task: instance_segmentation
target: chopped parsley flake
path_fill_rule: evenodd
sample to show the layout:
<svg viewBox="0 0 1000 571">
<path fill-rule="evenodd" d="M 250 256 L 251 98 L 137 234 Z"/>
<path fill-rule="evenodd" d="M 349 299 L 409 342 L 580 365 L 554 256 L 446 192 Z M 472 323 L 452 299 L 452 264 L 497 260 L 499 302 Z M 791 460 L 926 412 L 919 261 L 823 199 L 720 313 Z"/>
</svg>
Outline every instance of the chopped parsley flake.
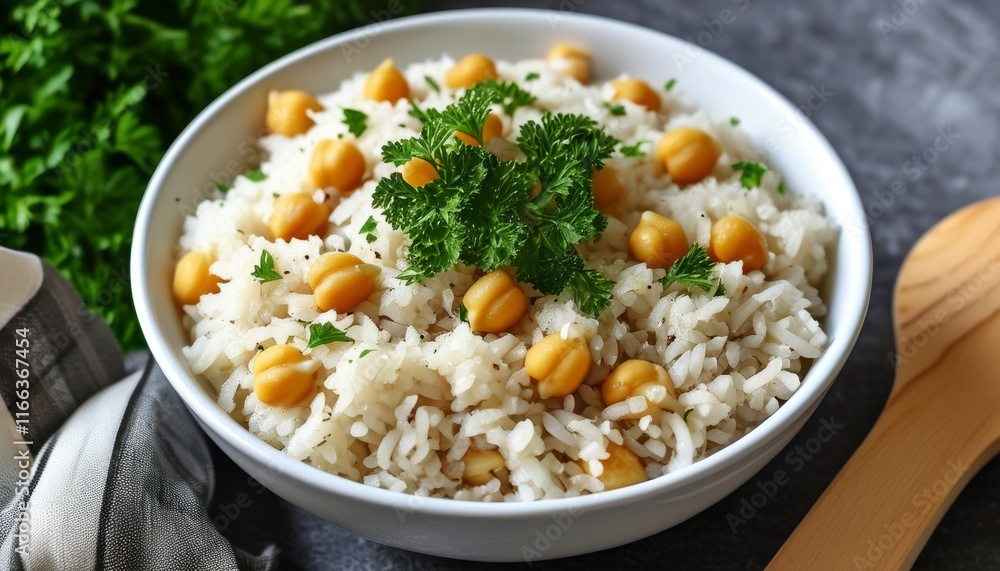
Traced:
<svg viewBox="0 0 1000 571">
<path fill-rule="evenodd" d="M 643 156 L 647 153 L 641 150 L 642 145 L 649 142 L 645 140 L 640 140 L 632 145 L 624 146 L 624 145 L 619 148 L 619 152 L 624 156 L 629 157 L 636 157 Z"/>
<path fill-rule="evenodd" d="M 218 191 L 223 194 L 224 194 L 229 190 L 228 186 L 220 182 L 215 182 L 215 186 Z"/>
<path fill-rule="evenodd" d="M 440 87 L 436 81 L 431 77 L 429 75 L 425 75 L 424 79 L 431 89 L 436 92 L 440 92 Z"/>
<path fill-rule="evenodd" d="M 626 115 L 626 110 L 624 106 L 620 104 L 615 104 L 608 102 L 604 102 L 604 107 L 606 107 L 613 116 L 622 116 Z"/>
<path fill-rule="evenodd" d="M 671 91 L 674 86 L 675 86 L 676 82 L 676 78 L 671 78 L 665 83 L 664 88 L 667 91 Z"/>
<path fill-rule="evenodd" d="M 781 181 L 778 186 L 777 188 L 777 192 L 782 195 L 786 194 L 787 190 L 784 181 Z"/>
<path fill-rule="evenodd" d="M 725 295 L 725 288 L 721 282 L 713 278 L 713 271 L 716 264 L 709 257 L 706 249 L 697 243 L 693 243 L 686 254 L 675 262 L 669 269 L 667 273 L 660 281 L 665 288 L 675 281 L 687 287 L 690 292 L 692 287 L 697 287 L 706 292 L 711 292 L 714 286 L 719 285 L 714 295 L 718 296 Z"/>
<path fill-rule="evenodd" d="M 740 181 L 743 188 L 747 189 L 751 189 L 759 187 L 761 183 L 764 174 L 771 169 L 762 163 L 750 161 L 744 161 L 732 164 L 732 169 L 741 173 Z"/>
<path fill-rule="evenodd" d="M 458 314 L 460 321 L 468 323 L 468 311 L 465 305 L 461 304 L 458 309 Z"/>
<path fill-rule="evenodd" d="M 359 110 L 345 108 L 342 110 L 344 116 L 342 122 L 347 126 L 349 131 L 356 137 L 360 137 L 365 132 L 366 128 L 367 115 Z"/>
<path fill-rule="evenodd" d="M 377 227 L 377 223 L 373 216 L 369 216 L 369 217 L 361 227 L 359 232 L 364 235 L 368 243 L 373 243 L 377 239 L 374 233 Z"/>
<path fill-rule="evenodd" d="M 530 72 L 525 76 L 524 80 L 527 81 L 533 81 L 540 78 L 540 74 L 536 72 Z"/>
<path fill-rule="evenodd" d="M 365 349 L 360 353 L 359 357 L 359 361 L 362 358 L 375 351 L 375 349 Z"/>
<path fill-rule="evenodd" d="M 683 421 L 686 422 L 688 417 L 690 414 L 695 409 L 687 409 L 683 415 Z"/>
<path fill-rule="evenodd" d="M 244 174 L 245 178 L 246 178 L 252 181 L 257 182 L 265 180 L 268 176 L 261 171 L 262 170 L 256 169 L 248 172 Z"/>
<path fill-rule="evenodd" d="M 734 126 L 738 126 L 740 123 L 740 119 L 737 117 L 731 117 L 729 123 L 730 121 L 730 125 Z"/>
<path fill-rule="evenodd" d="M 263 250 L 261 254 L 259 265 L 255 266 L 251 275 L 257 279 L 262 283 L 265 283 L 282 279 L 282 275 L 275 270 L 274 261 L 272 256 L 267 250 Z"/>
<path fill-rule="evenodd" d="M 312 348 L 332 342 L 353 342 L 353 339 L 348 336 L 342 331 L 330 323 L 326 323 L 318 324 L 314 323 L 309 325 L 309 335 L 307 348 Z"/>
</svg>

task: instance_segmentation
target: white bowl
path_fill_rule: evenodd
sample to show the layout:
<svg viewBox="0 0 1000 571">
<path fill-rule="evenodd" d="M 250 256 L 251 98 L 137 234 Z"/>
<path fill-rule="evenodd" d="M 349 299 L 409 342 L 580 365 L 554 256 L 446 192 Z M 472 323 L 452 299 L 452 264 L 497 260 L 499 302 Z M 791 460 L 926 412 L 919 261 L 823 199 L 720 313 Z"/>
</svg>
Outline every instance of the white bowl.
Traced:
<svg viewBox="0 0 1000 571">
<path fill-rule="evenodd" d="M 843 165 L 826 140 L 798 109 L 760 80 L 730 62 L 685 41 L 630 24 L 572 13 L 513 9 L 492 9 L 449 12 L 377 23 L 313 44 L 270 64 L 233 87 L 201 113 L 172 145 L 152 178 L 141 205 L 135 229 L 131 268 L 136 311 L 154 357 L 204 430 L 238 465 L 279 496 L 327 521 L 381 543 L 441 556 L 495 561 L 563 557 L 617 546 L 669 528 L 709 507 L 752 477 L 790 441 L 816 408 L 845 361 L 861 327 L 870 292 L 871 250 L 868 228 L 855 187 Z M 212 174 L 241 172 L 252 166 L 254 141 L 262 132 L 268 90 L 290 87 L 316 93 L 332 92 L 352 72 L 371 69 L 389 55 L 402 65 L 442 56 L 481 52 L 506 61 L 541 57 L 559 40 L 583 44 L 593 52 L 596 77 L 606 80 L 624 71 L 658 84 L 676 76 L 679 87 L 712 115 L 741 117 L 743 127 L 769 154 L 767 161 L 782 172 L 790 190 L 817 196 L 842 230 L 834 251 L 825 296 L 831 310 L 825 321 L 830 346 L 811 366 L 801 387 L 776 413 L 742 439 L 686 469 L 638 485 L 581 497 L 521 503 L 492 504 L 417 497 L 369 487 L 293 460 L 256 438 L 219 408 L 207 385 L 192 374 L 180 350 L 188 340 L 170 296 L 173 250 L 181 232 L 184 215 L 213 188 Z"/>
</svg>

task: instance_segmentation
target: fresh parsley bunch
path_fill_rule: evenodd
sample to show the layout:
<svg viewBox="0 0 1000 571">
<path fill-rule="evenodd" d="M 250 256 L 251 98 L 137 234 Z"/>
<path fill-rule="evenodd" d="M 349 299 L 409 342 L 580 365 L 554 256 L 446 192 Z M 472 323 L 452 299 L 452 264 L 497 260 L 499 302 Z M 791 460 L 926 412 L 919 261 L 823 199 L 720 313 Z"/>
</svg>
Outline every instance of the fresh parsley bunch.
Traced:
<svg viewBox="0 0 1000 571">
<path fill-rule="evenodd" d="M 390 143 L 382 147 L 383 161 L 399 166 L 417 157 L 435 166 L 440 178 L 414 189 L 397 172 L 379 182 L 372 203 L 385 211 L 386 221 L 409 236 L 408 267 L 399 277 L 411 283 L 450 269 L 457 263 L 476 266 L 487 272 L 509 265 L 517 267 L 517 280 L 530 284 L 543 294 L 558 294 L 568 289 L 582 312 L 596 316 L 610 305 L 613 283 L 593 269 L 587 269 L 575 246 L 600 236 L 608 222 L 594 207 L 591 172 L 602 167 L 618 142 L 586 116 L 545 113 L 541 121 L 524 123 L 516 143 L 522 155 L 518 160 L 503 160 L 483 147 L 463 144 L 455 136 L 456 130 L 483 142 L 483 129 L 492 104 L 500 104 L 508 115 L 535 99 L 514 84 L 487 81 L 468 91 L 460 100 L 442 110 L 413 110 L 424 123 L 420 136 Z"/>
</svg>

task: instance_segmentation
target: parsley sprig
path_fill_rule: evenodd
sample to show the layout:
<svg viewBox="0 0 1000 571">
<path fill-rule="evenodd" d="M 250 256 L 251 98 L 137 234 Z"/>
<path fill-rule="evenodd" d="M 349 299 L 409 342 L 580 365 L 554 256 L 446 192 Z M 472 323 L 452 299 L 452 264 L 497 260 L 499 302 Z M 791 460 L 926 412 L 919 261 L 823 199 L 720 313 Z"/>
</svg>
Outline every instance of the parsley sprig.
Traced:
<svg viewBox="0 0 1000 571">
<path fill-rule="evenodd" d="M 378 182 L 372 205 L 383 209 L 388 223 L 409 236 L 408 268 L 398 276 L 411 283 L 450 269 L 457 263 L 476 266 L 486 272 L 510 265 L 517 268 L 516 279 L 530 284 L 543 294 L 556 295 L 568 290 L 582 311 L 596 316 L 610 305 L 613 283 L 593 269 L 588 269 L 574 246 L 600 236 L 608 221 L 594 207 L 590 172 L 603 166 L 618 142 L 586 116 L 547 113 L 539 120 L 525 123 L 516 142 L 523 156 L 516 160 L 502 160 L 481 146 L 464 145 L 453 136 L 457 130 L 482 141 L 482 131 L 492 104 L 511 105 L 528 99 L 495 82 L 483 82 L 455 103 L 442 110 L 416 110 L 424 122 L 420 136 L 388 143 L 382 149 L 383 161 L 399 166 L 416 157 L 435 165 L 440 178 L 414 189 L 397 172 Z"/>
<path fill-rule="evenodd" d="M 733 170 L 741 173 L 740 181 L 743 188 L 748 189 L 759 188 L 765 173 L 770 170 L 768 166 L 760 162 L 746 161 L 742 161 L 732 165 Z"/>
<path fill-rule="evenodd" d="M 309 325 L 309 335 L 307 348 L 314 348 L 318 346 L 334 342 L 353 342 L 354 340 L 345 333 L 330 323 L 314 323 Z"/>
<path fill-rule="evenodd" d="M 265 283 L 282 279 L 283 276 L 275 270 L 274 261 L 273 257 L 266 249 L 262 251 L 259 265 L 256 265 L 251 275 L 257 279 L 262 283 Z"/>
<path fill-rule="evenodd" d="M 721 281 L 714 278 L 713 273 L 716 263 L 709 257 L 706 249 L 697 243 L 693 243 L 687 253 L 672 265 L 665 276 L 659 281 L 666 287 L 675 282 L 682 284 L 690 291 L 692 287 L 697 287 L 706 292 L 711 292 L 714 286 L 719 285 L 714 295 L 721 296 L 726 294 L 725 289 Z"/>
</svg>

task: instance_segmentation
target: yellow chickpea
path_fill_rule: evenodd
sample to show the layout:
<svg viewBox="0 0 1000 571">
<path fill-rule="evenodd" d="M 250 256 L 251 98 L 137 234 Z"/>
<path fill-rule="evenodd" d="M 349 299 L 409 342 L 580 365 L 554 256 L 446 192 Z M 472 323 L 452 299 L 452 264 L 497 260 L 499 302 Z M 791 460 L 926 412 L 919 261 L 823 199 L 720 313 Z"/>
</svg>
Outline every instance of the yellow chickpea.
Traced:
<svg viewBox="0 0 1000 571">
<path fill-rule="evenodd" d="M 502 124 L 499 117 L 491 113 L 487 118 L 484 124 L 482 136 L 484 145 L 494 138 L 502 136 Z M 456 132 L 456 137 L 466 144 L 474 146 L 479 146 L 479 142 L 472 136 L 461 132 Z"/>
<path fill-rule="evenodd" d="M 702 180 L 713 170 L 718 159 L 721 154 L 721 149 L 717 142 L 705 132 L 695 128 L 683 127 L 668 132 L 662 137 L 657 146 L 657 154 L 662 164 L 675 183 L 682 186 L 693 184 Z"/>
<path fill-rule="evenodd" d="M 254 381 L 254 392 L 260 402 L 273 406 L 288 406 L 297 404 L 312 392 L 314 385 L 314 375 L 319 366 L 318 362 L 307 358 L 297 349 L 290 345 L 275 345 L 264 350 L 257 355 L 253 363 Z"/>
<path fill-rule="evenodd" d="M 489 333 L 500 333 L 517 324 L 525 314 L 528 306 L 527 296 L 504 270 L 496 270 L 477 280 L 469 289 L 463 299 L 463 304 L 466 308 L 470 325 L 473 331 Z"/>
<path fill-rule="evenodd" d="M 620 180 L 617 169 L 606 165 L 602 170 L 593 172 L 592 179 L 592 188 L 594 197 L 595 207 L 603 213 L 607 214 L 615 209 L 622 197 L 626 194 L 627 190 Z"/>
<path fill-rule="evenodd" d="M 747 219 L 737 215 L 728 215 L 716 221 L 711 228 L 708 252 L 711 258 L 717 261 L 725 263 L 742 260 L 744 274 L 762 268 L 768 262 L 768 249 L 766 239 L 757 227 Z"/>
<path fill-rule="evenodd" d="M 268 221 L 268 227 L 273 238 L 288 241 L 292 239 L 306 239 L 312 235 L 321 235 L 325 232 L 332 209 L 325 203 L 316 203 L 309 193 L 299 192 L 279 196 L 274 202 L 272 214 Z"/>
<path fill-rule="evenodd" d="M 643 482 L 648 480 L 645 468 L 638 456 L 629 449 L 609 441 L 606 449 L 610 457 L 601 461 L 604 470 L 601 475 L 596 477 L 604 484 L 604 491 L 611 490 Z M 585 462 L 579 462 L 585 472 L 590 473 L 589 464 Z"/>
<path fill-rule="evenodd" d="M 339 313 L 345 313 L 352 310 L 358 305 L 368 299 L 374 290 L 374 278 L 381 272 L 378 266 L 364 263 L 354 255 L 344 252 L 332 252 L 320 256 L 309 270 L 307 281 L 314 293 L 317 305 L 321 311 L 334 310 Z"/>
<path fill-rule="evenodd" d="M 212 274 L 209 269 L 215 258 L 211 254 L 199 251 L 191 251 L 186 254 L 178 261 L 173 278 L 173 291 L 176 301 L 181 305 L 192 305 L 197 304 L 201 296 L 218 292 L 220 278 Z"/>
<path fill-rule="evenodd" d="M 376 101 L 386 101 L 393 103 L 400 99 L 409 98 L 409 87 L 405 77 L 395 66 L 392 59 L 388 58 L 375 68 L 366 81 L 363 92 L 364 98 Z"/>
<path fill-rule="evenodd" d="M 585 341 L 577 336 L 564 340 L 558 332 L 546 336 L 528 350 L 525 360 L 525 371 L 538 382 L 538 393 L 541 398 L 564 397 L 576 391 L 589 372 L 592 362 L 590 351 Z"/>
<path fill-rule="evenodd" d="M 467 484 L 473 486 L 479 486 L 488 483 L 494 476 L 494 471 L 499 470 L 505 467 L 505 461 L 501 453 L 497 450 L 481 451 L 474 448 L 470 447 L 463 458 L 464 466 L 462 479 Z"/>
<path fill-rule="evenodd" d="M 472 87 L 486 79 L 497 79 L 498 75 L 493 61 L 488 57 L 482 54 L 471 54 L 459 60 L 445 75 L 445 84 L 450 88 L 455 89 Z"/>
<path fill-rule="evenodd" d="M 645 211 L 640 218 L 639 224 L 629 237 L 629 251 L 632 258 L 638 261 L 646 263 L 649 268 L 668 268 L 685 254 L 689 247 L 686 236 L 681 226 L 673 220 L 650 211 Z"/>
<path fill-rule="evenodd" d="M 651 111 L 658 112 L 661 107 L 661 101 L 659 96 L 650 86 L 647 82 L 637 78 L 626 78 L 613 81 L 611 85 L 615 88 L 615 93 L 612 99 L 615 101 L 624 100 L 630 101 L 645 107 Z"/>
<path fill-rule="evenodd" d="M 436 180 L 440 177 L 436 169 L 428 162 L 420 158 L 413 158 L 401 167 L 401 174 L 405 182 L 415 188 L 419 188 L 432 181 Z"/>
<path fill-rule="evenodd" d="M 586 83 L 590 81 L 592 60 L 591 54 L 581 47 L 567 44 L 558 44 L 549 51 L 546 59 L 550 66 L 564 75 L 572 78 L 581 83 Z"/>
<path fill-rule="evenodd" d="M 312 182 L 318 188 L 335 187 L 341 192 L 345 194 L 352 192 L 361 185 L 365 174 L 366 164 L 364 157 L 358 148 L 351 142 L 340 140 L 320 140 L 315 146 L 309 165 L 309 174 Z"/>
<path fill-rule="evenodd" d="M 275 133 L 290 137 L 305 133 L 314 125 L 314 121 L 308 116 L 307 111 L 320 111 L 324 108 L 316 99 L 306 92 L 294 90 L 286 91 L 273 91 L 269 93 L 266 121 L 267 128 Z"/>
<path fill-rule="evenodd" d="M 601 384 L 601 393 L 606 405 L 614 404 L 635 396 L 646 397 L 647 407 L 639 413 L 629 413 L 621 418 L 628 419 L 636 419 L 662 409 L 667 409 L 679 413 L 684 411 L 677 400 L 677 393 L 670 375 L 662 366 L 643 360 L 631 359 L 618 366 Z"/>
</svg>

